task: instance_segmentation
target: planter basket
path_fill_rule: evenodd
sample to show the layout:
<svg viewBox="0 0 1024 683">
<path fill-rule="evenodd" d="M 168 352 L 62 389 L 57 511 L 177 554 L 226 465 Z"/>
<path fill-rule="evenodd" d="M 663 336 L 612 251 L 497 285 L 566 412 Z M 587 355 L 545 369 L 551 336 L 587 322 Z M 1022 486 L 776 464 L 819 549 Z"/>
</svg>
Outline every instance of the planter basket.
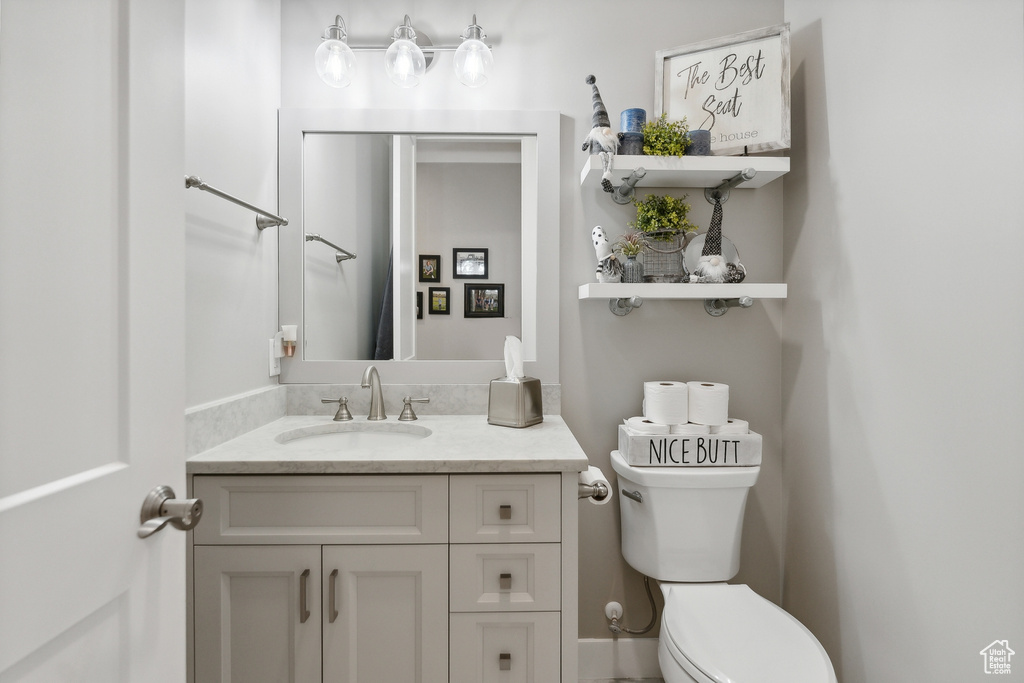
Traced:
<svg viewBox="0 0 1024 683">
<path fill-rule="evenodd" d="M 649 233 L 650 238 L 648 246 L 643 250 L 644 282 L 685 282 L 687 275 L 683 259 L 683 250 L 686 242 L 685 233 L 677 233 L 671 236 L 668 241 L 658 238 L 657 233 Z"/>
</svg>

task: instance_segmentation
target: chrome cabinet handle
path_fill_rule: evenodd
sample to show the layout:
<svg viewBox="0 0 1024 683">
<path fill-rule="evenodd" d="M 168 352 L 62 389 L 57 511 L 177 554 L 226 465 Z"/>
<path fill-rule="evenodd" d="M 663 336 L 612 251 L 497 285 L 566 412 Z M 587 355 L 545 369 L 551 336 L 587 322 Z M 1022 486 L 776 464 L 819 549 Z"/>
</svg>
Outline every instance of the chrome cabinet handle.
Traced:
<svg viewBox="0 0 1024 683">
<path fill-rule="evenodd" d="M 300 576 L 300 594 L 299 598 L 300 604 L 300 623 L 305 623 L 308 619 L 310 615 L 307 600 L 307 584 L 310 573 L 310 569 L 305 569 Z"/>
<path fill-rule="evenodd" d="M 499 576 L 499 590 L 504 591 L 511 591 L 512 585 L 512 577 L 511 573 L 501 573 Z"/>
<path fill-rule="evenodd" d="M 147 538 L 161 529 L 168 524 L 180 530 L 186 531 L 195 527 L 201 519 L 203 508 L 201 499 L 175 499 L 175 493 L 171 487 L 162 485 L 156 487 L 149 492 L 144 500 L 140 513 L 140 519 L 141 525 L 138 531 L 139 538 Z"/>
<path fill-rule="evenodd" d="M 503 504 L 499 506 L 499 518 L 502 520 L 510 520 L 512 516 L 512 506 L 509 504 Z"/>
<path fill-rule="evenodd" d="M 504 671 L 511 671 L 511 653 L 499 653 L 499 670 Z"/>
<path fill-rule="evenodd" d="M 339 572 L 338 569 L 334 569 L 330 574 L 329 585 L 329 623 L 334 623 L 339 614 L 339 612 L 336 607 L 336 583 Z"/>
</svg>

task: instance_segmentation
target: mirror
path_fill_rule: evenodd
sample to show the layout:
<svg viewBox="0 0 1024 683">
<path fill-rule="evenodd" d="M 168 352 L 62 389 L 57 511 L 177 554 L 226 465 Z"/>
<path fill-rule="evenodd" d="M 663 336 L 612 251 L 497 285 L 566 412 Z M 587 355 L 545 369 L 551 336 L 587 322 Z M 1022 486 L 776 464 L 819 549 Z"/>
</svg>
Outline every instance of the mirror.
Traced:
<svg viewBox="0 0 1024 683">
<path fill-rule="evenodd" d="M 558 114 L 550 112 L 462 112 L 383 110 L 282 110 L 280 114 L 280 210 L 291 222 L 279 230 L 280 322 L 299 326 L 297 354 L 283 362 L 281 382 L 353 383 L 369 362 L 378 365 L 386 383 L 482 383 L 505 374 L 501 348 L 506 334 L 523 338 L 526 374 L 557 383 L 558 189 Z"/>
</svg>

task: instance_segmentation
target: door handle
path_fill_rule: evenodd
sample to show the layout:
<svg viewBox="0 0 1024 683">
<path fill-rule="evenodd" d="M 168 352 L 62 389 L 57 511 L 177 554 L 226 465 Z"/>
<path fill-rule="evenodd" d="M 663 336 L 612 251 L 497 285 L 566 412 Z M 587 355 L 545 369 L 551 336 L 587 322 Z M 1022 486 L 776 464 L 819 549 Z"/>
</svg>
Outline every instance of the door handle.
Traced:
<svg viewBox="0 0 1024 683">
<path fill-rule="evenodd" d="M 300 594 L 299 598 L 300 606 L 299 614 L 300 618 L 300 623 L 305 623 L 308 619 L 310 615 L 307 598 L 307 585 L 310 574 L 310 570 L 307 568 L 300 574 Z"/>
<path fill-rule="evenodd" d="M 329 623 L 334 623 L 339 615 L 336 605 L 336 584 L 339 572 L 339 569 L 335 569 L 330 573 L 329 584 Z"/>
<path fill-rule="evenodd" d="M 182 531 L 193 529 L 201 519 L 203 507 L 201 499 L 175 499 L 175 494 L 172 488 L 168 486 L 157 486 L 149 492 L 144 500 L 140 514 L 141 525 L 138 531 L 139 538 L 147 538 L 169 524 Z"/>
</svg>

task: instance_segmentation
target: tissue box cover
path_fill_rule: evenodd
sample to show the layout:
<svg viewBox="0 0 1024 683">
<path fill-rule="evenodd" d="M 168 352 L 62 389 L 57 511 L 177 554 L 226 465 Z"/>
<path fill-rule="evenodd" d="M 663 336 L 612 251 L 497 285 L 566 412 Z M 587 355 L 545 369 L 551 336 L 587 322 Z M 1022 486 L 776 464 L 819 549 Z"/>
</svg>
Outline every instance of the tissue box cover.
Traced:
<svg viewBox="0 0 1024 683">
<path fill-rule="evenodd" d="M 633 435 L 623 424 L 618 426 L 618 449 L 628 464 L 639 467 L 686 467 L 755 466 L 761 464 L 762 436 L 754 432 L 746 434 L 719 434 L 697 435 L 676 434 L 658 435 Z"/>
<path fill-rule="evenodd" d="M 488 424 L 518 428 L 530 426 L 542 422 L 543 417 L 541 383 L 539 379 L 527 377 L 521 378 L 502 377 L 490 381 L 488 408 Z"/>
</svg>

